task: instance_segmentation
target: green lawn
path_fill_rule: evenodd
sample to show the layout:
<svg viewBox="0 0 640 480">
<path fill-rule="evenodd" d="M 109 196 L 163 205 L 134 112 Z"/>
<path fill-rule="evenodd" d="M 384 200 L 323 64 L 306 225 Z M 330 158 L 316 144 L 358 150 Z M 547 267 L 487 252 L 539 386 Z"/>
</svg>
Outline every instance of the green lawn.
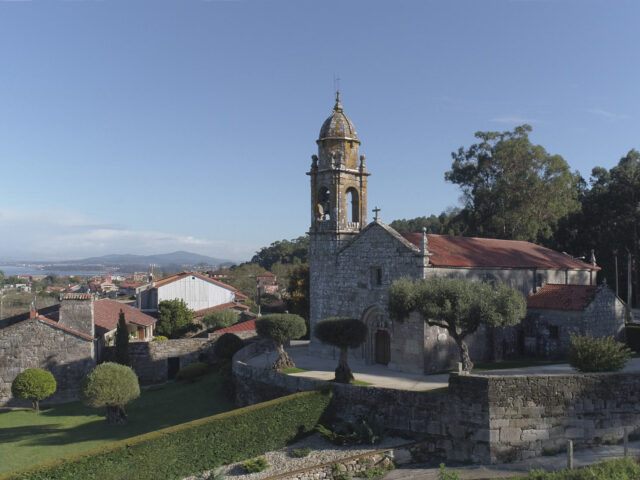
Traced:
<svg viewBox="0 0 640 480">
<path fill-rule="evenodd" d="M 105 424 L 103 409 L 93 409 L 78 403 L 63 404 L 43 409 L 38 416 L 28 410 L 4 411 L 0 413 L 0 474 L 9 471 L 85 450 L 114 441 L 234 409 L 233 403 L 225 398 L 223 384 L 218 374 L 213 373 L 194 383 L 179 382 L 141 392 L 141 396 L 127 407 L 129 424 L 122 426 Z"/>
</svg>

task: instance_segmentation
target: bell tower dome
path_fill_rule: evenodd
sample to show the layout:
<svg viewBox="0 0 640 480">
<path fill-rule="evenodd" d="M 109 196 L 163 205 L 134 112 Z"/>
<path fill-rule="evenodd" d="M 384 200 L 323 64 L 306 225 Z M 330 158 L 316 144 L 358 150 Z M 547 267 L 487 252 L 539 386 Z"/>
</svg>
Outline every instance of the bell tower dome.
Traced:
<svg viewBox="0 0 640 480">
<path fill-rule="evenodd" d="M 317 143 L 318 147 L 318 154 L 312 156 L 311 170 L 307 173 L 311 178 L 311 224 L 310 233 L 322 233 L 331 234 L 341 237 L 356 234 L 366 226 L 367 198 L 367 178 L 370 174 L 366 171 L 365 156 L 359 154 L 359 142 L 354 125 L 344 112 L 339 91 L 336 91 L 336 102 L 331 115 L 322 125 Z"/>
</svg>

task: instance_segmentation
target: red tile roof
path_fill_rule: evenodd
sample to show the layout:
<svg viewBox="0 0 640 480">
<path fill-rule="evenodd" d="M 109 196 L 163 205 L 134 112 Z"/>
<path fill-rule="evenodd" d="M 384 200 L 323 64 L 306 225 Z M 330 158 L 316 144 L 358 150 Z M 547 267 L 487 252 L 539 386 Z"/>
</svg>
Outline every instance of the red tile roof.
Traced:
<svg viewBox="0 0 640 480">
<path fill-rule="evenodd" d="M 594 266 L 565 254 L 529 242 L 484 238 L 460 237 L 443 235 L 427 234 L 428 250 L 431 254 L 429 258 L 429 263 L 435 266 L 444 267 L 470 267 L 529 268 L 582 269 L 595 270 L 601 270 L 599 266 Z M 422 243 L 422 233 L 404 233 L 403 237 L 420 249 Z"/>
<path fill-rule="evenodd" d="M 598 286 L 581 285 L 547 284 L 534 294 L 527 298 L 527 307 L 530 308 L 579 311 L 582 310 L 588 305 L 595 294 Z"/>
<path fill-rule="evenodd" d="M 87 340 L 93 341 L 96 339 L 89 335 L 77 331 L 61 325 L 57 322 L 43 316 L 37 316 L 36 319 L 55 328 L 80 337 Z"/>
<path fill-rule="evenodd" d="M 198 317 L 210 312 L 224 310 L 232 308 L 238 308 L 247 310 L 251 307 L 240 303 L 234 302 L 230 302 L 226 303 L 200 310 L 194 312 L 194 316 Z"/>
<path fill-rule="evenodd" d="M 153 317 L 144 313 L 136 308 L 110 299 L 103 299 L 94 302 L 94 319 L 96 327 L 100 327 L 108 331 L 114 330 L 117 326 L 120 309 L 124 313 L 126 322 L 131 324 L 143 326 L 149 326 L 155 324 L 157 320 Z"/>
<path fill-rule="evenodd" d="M 185 271 L 178 274 L 173 275 L 163 279 L 155 282 L 152 288 L 156 288 L 189 276 L 194 276 L 206 281 L 227 289 L 237 292 L 237 289 L 229 285 L 209 277 L 196 272 L 187 272 Z"/>
<path fill-rule="evenodd" d="M 256 319 L 252 319 L 247 321 L 243 322 L 218 330 L 214 332 L 215 334 L 228 333 L 240 332 L 245 331 L 256 331 L 255 322 Z"/>
</svg>

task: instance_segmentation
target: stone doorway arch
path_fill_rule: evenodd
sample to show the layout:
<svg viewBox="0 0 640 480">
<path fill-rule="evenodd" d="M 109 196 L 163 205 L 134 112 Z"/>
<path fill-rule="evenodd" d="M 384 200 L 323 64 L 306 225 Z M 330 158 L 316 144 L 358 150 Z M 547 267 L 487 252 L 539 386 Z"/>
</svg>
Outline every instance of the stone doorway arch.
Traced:
<svg viewBox="0 0 640 480">
<path fill-rule="evenodd" d="M 386 363 L 380 362 L 386 365 L 390 362 L 391 343 L 393 339 L 392 324 L 387 313 L 380 307 L 376 305 L 368 307 L 364 312 L 361 319 L 368 329 L 367 338 L 362 347 L 362 357 L 367 364 L 373 364 L 377 363 L 377 345 L 380 344 L 378 348 L 383 349 L 386 353 Z M 384 345 L 380 342 L 387 342 Z"/>
</svg>

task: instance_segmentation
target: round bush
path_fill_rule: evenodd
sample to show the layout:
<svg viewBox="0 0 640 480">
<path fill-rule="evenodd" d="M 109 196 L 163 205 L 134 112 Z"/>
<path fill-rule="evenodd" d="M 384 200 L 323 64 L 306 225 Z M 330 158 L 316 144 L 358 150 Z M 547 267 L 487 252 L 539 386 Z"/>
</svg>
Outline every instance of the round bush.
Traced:
<svg viewBox="0 0 640 480">
<path fill-rule="evenodd" d="M 298 339 L 306 334 L 306 321 L 301 317 L 294 314 L 268 314 L 256 320 L 256 328 L 258 335 L 272 340 L 277 343 L 282 344 L 290 340 Z"/>
<path fill-rule="evenodd" d="M 81 389 L 81 400 L 86 404 L 93 407 L 107 407 L 107 423 L 126 423 L 125 405 L 140 396 L 140 389 L 137 376 L 130 367 L 110 362 L 106 362 L 95 367 L 84 379 Z"/>
<path fill-rule="evenodd" d="M 153 338 L 153 341 L 167 341 L 168 339 L 168 337 L 162 335 L 158 335 Z"/>
<path fill-rule="evenodd" d="M 582 372 L 595 372 L 616 371 L 621 370 L 632 355 L 632 351 L 623 344 L 615 341 L 614 337 L 593 338 L 586 335 L 571 335 L 570 339 L 571 343 L 569 350 L 569 362 L 571 366 Z"/>
<path fill-rule="evenodd" d="M 48 397 L 56 391 L 57 387 L 56 380 L 50 372 L 42 369 L 27 369 L 18 375 L 12 382 L 11 390 L 13 397 L 27 399 L 32 401 L 35 411 L 39 412 L 39 401 Z"/>
<path fill-rule="evenodd" d="M 234 334 L 230 333 L 225 333 L 217 340 L 214 347 L 214 351 L 217 357 L 224 359 L 231 359 L 236 352 L 241 349 L 244 345 L 244 341 Z"/>
<path fill-rule="evenodd" d="M 208 372 L 208 367 L 205 363 L 201 362 L 197 362 L 189 365 L 181 369 L 176 375 L 176 379 L 181 380 L 190 380 L 194 379 L 203 375 Z"/>
</svg>

